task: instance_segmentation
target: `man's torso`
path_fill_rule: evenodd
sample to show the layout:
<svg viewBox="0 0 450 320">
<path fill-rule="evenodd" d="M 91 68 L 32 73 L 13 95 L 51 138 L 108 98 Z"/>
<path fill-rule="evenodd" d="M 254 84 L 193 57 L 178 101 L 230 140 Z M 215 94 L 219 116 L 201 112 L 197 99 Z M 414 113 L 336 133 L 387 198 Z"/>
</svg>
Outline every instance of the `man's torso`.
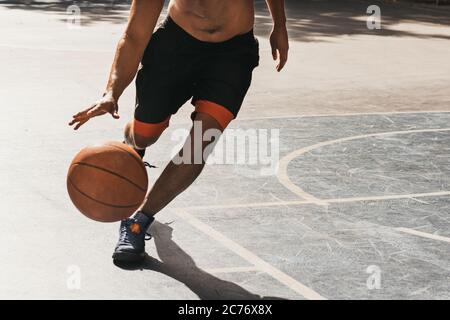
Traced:
<svg viewBox="0 0 450 320">
<path fill-rule="evenodd" d="M 254 9 L 253 0 L 171 0 L 169 4 L 169 14 L 176 23 L 194 37 L 200 40 L 210 42 L 221 42 L 232 38 L 237 35 L 243 34 L 249 31 L 253 28 L 254 20 Z"/>
</svg>

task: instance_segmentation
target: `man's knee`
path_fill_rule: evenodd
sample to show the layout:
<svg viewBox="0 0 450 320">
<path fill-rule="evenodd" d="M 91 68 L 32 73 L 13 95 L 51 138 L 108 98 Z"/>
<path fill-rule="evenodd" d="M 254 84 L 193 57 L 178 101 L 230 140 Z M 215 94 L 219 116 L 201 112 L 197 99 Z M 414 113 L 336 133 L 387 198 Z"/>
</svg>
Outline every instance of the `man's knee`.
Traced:
<svg viewBox="0 0 450 320">
<path fill-rule="evenodd" d="M 126 123 L 125 130 L 124 134 L 126 143 L 137 149 L 144 149 L 149 146 L 156 142 L 165 128 L 160 128 L 159 130 L 155 130 L 149 134 L 144 134 L 149 132 L 143 132 L 137 128 L 136 124 L 136 120 Z"/>
<path fill-rule="evenodd" d="M 219 104 L 206 100 L 199 100 L 195 102 L 195 111 L 193 114 L 194 117 L 193 120 L 198 119 L 205 122 L 206 124 L 221 130 L 222 132 L 234 118 L 235 116 L 229 109 Z"/>
<path fill-rule="evenodd" d="M 210 155 L 214 148 L 223 131 L 221 124 L 217 122 L 215 118 L 208 114 L 204 113 L 196 113 L 193 119 L 193 125 L 189 135 L 183 147 L 180 151 L 178 161 L 185 164 L 192 164 L 199 168 L 199 171 L 204 166 L 209 155 Z"/>
<path fill-rule="evenodd" d="M 193 119 L 193 126 L 190 134 L 191 138 L 200 139 L 201 139 L 202 143 L 197 145 L 202 145 L 204 148 L 211 143 L 216 141 L 224 131 L 222 124 L 218 122 L 216 118 L 209 114 L 205 113 L 196 113 Z M 197 138 L 196 135 L 201 135 Z M 191 139 L 192 142 L 195 139 Z"/>
</svg>

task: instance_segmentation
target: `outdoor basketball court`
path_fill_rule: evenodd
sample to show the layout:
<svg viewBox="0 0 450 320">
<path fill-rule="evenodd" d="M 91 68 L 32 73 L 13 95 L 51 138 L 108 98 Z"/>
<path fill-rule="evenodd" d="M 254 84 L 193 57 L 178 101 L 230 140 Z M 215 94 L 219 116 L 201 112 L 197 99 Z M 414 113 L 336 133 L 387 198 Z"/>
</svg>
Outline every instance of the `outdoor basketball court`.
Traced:
<svg viewBox="0 0 450 320">
<path fill-rule="evenodd" d="M 120 121 L 107 117 L 96 119 L 75 133 L 67 125 L 73 112 L 88 104 L 102 92 L 114 47 L 124 25 L 125 4 L 108 13 L 90 9 L 80 29 L 67 29 L 63 7 L 26 9 L 8 4 L 0 6 L 0 27 L 6 34 L 0 41 L 0 55 L 3 71 L 0 75 L 1 127 L 0 211 L 3 217 L 0 252 L 0 298 L 131 299 L 450 299 L 450 66 L 447 59 L 450 54 L 449 9 L 437 10 L 403 4 L 379 6 L 387 13 L 385 31 L 367 31 L 363 18 L 369 1 L 345 1 L 339 9 L 332 1 L 307 1 L 297 7 L 288 7 L 293 41 L 286 73 L 275 73 L 266 36 L 266 11 L 259 9 L 256 29 L 261 45 L 261 62 L 240 117 L 231 124 L 230 129 L 266 130 L 271 138 L 279 130 L 279 168 L 272 174 L 261 174 L 261 164 L 224 164 L 208 166 L 193 186 L 159 214 L 151 230 L 154 239 L 146 243 L 148 258 L 140 266 L 114 266 L 111 256 L 118 234 L 118 224 L 103 224 L 88 220 L 73 207 L 67 194 L 65 182 L 68 165 L 77 151 L 86 145 L 107 140 L 121 140 L 123 126 L 133 114 L 134 88 L 130 88 L 120 102 Z M 192 109 L 186 105 L 156 145 L 149 149 L 145 159 L 159 168 L 149 171 L 150 181 L 154 181 L 177 142 L 172 140 L 176 129 L 189 128 L 188 116 Z M 339 31 L 329 27 L 339 22 Z"/>
</svg>

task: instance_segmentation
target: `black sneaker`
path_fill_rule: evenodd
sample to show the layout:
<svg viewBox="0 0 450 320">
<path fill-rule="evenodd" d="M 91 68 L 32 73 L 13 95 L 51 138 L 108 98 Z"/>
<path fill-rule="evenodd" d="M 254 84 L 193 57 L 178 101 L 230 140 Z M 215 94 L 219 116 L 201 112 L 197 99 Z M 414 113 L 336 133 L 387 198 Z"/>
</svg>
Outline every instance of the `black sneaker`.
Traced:
<svg viewBox="0 0 450 320">
<path fill-rule="evenodd" d="M 119 239 L 112 257 L 116 261 L 133 262 L 142 260 L 145 256 L 145 240 L 151 239 L 151 235 L 146 231 L 154 220 L 154 218 L 147 216 L 141 212 L 138 212 L 134 217 L 123 220 L 121 222 L 119 234 Z"/>
</svg>

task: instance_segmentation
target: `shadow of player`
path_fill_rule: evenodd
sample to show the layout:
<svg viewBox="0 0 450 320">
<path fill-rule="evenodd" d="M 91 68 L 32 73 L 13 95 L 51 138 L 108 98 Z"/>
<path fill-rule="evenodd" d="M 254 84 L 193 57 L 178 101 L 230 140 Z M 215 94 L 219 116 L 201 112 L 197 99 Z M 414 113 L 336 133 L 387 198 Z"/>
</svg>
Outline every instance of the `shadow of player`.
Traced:
<svg viewBox="0 0 450 320">
<path fill-rule="evenodd" d="M 232 282 L 223 280 L 197 267 L 194 260 L 172 240 L 172 233 L 173 229 L 167 224 L 163 224 L 155 221 L 152 226 L 152 233 L 160 260 L 154 258 L 147 255 L 144 261 L 138 264 L 123 263 L 115 262 L 115 265 L 125 270 L 150 270 L 162 273 L 184 284 L 201 299 L 210 300 L 260 300 L 264 299 L 271 300 L 278 300 L 283 298 L 273 297 L 263 297 L 250 292 L 238 285 Z"/>
</svg>

